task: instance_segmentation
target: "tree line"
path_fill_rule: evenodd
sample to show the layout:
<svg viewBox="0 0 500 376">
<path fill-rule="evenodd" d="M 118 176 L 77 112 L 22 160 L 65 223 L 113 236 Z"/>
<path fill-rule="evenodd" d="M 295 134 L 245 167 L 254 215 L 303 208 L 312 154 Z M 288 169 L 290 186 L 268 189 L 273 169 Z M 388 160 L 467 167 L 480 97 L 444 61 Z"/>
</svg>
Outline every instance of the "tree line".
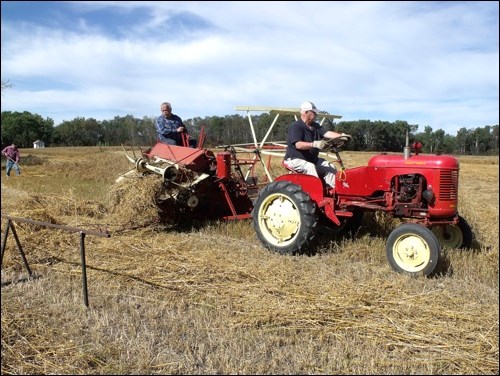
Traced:
<svg viewBox="0 0 500 376">
<path fill-rule="evenodd" d="M 145 117 L 138 119 L 131 115 L 100 121 L 90 118 L 78 117 L 55 126 L 52 119 L 28 112 L 14 112 L 6 111 L 1 113 L 1 136 L 2 148 L 13 142 L 21 148 L 32 148 L 34 141 L 41 140 L 49 147 L 64 146 L 94 146 L 103 145 L 110 146 L 129 145 L 152 146 L 156 141 L 155 117 Z M 422 132 L 418 132 L 418 125 L 412 125 L 404 121 L 389 122 L 385 121 L 357 120 L 359 121 L 342 121 L 335 123 L 326 121 L 323 125 L 329 129 L 351 134 L 354 139 L 344 148 L 355 151 L 401 152 L 406 143 L 407 132 L 410 145 L 417 140 L 423 144 L 422 152 L 470 155 L 499 155 L 499 125 L 488 125 L 471 129 L 461 128 L 454 137 L 439 129 L 434 131 L 430 126 L 425 126 Z M 253 143 L 252 133 L 248 116 L 235 115 L 200 117 L 183 120 L 193 138 L 206 137 L 204 147 L 215 147 L 223 145 Z M 280 115 L 267 139 L 269 141 L 286 141 L 287 126 L 295 120 L 293 115 Z M 262 140 L 275 118 L 273 114 L 263 113 L 251 116 L 257 140 Z"/>
</svg>

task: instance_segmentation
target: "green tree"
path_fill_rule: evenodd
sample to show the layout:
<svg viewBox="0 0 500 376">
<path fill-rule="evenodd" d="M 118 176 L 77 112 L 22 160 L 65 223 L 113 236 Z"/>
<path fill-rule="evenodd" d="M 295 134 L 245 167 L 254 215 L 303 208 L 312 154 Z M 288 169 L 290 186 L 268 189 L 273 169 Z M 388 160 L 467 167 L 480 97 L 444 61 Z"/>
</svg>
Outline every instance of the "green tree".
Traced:
<svg viewBox="0 0 500 376">
<path fill-rule="evenodd" d="M 62 146 L 82 146 L 82 143 L 80 139 L 80 128 L 82 127 L 85 120 L 84 118 L 75 118 L 74 120 L 68 121 L 64 121 L 54 129 L 54 140 L 57 145 Z"/>
<path fill-rule="evenodd" d="M 424 128 L 424 132 L 419 134 L 418 133 L 418 138 L 423 145 L 423 150 L 421 151 L 428 153 L 432 153 L 434 152 L 433 145 L 433 139 L 432 141 L 433 133 L 433 128 L 430 126 L 425 126 Z"/>
<path fill-rule="evenodd" d="M 492 139 L 491 134 L 491 126 L 486 126 L 482 128 L 477 128 L 473 130 L 472 135 L 472 139 L 473 153 L 478 155 L 487 154 L 490 144 L 490 140 Z"/>
<path fill-rule="evenodd" d="M 110 120 L 105 120 L 101 122 L 104 134 L 103 141 L 110 145 L 114 145 L 127 144 L 130 140 L 129 136 L 130 132 L 122 118 L 117 115 L 114 119 Z"/>
<path fill-rule="evenodd" d="M 443 152 L 443 148 L 445 132 L 441 129 L 439 129 L 432 133 L 432 144 L 433 152 L 435 153 L 439 153 Z"/>
<path fill-rule="evenodd" d="M 442 152 L 448 154 L 456 153 L 457 147 L 456 137 L 454 137 L 448 134 L 445 134 L 444 137 L 442 147 Z"/>
<path fill-rule="evenodd" d="M 374 142 L 372 128 L 370 125 L 372 123 L 368 120 L 360 120 L 358 121 L 343 121 L 336 124 L 334 128 L 335 131 L 350 134 L 352 137 L 352 141 L 346 146 L 351 150 L 368 150 L 373 146 Z"/>
<path fill-rule="evenodd" d="M 155 117 L 148 117 L 144 116 L 142 120 L 139 121 L 137 125 L 137 133 L 139 137 L 138 143 L 142 145 L 153 145 L 156 143 L 157 137 L 155 125 Z M 191 135 L 191 128 L 189 131 Z"/>
<path fill-rule="evenodd" d="M 465 128 L 461 128 L 457 133 L 456 140 L 457 150 L 458 154 L 467 154 L 470 150 L 470 138 L 469 134 L 470 132 Z"/>
<path fill-rule="evenodd" d="M 48 118 L 44 119 L 38 114 L 32 114 L 29 112 L 13 112 L 8 111 L 2 112 L 1 123 L 1 131 L 2 145 L 13 143 L 22 148 L 29 148 L 33 147 L 33 142 L 39 140 L 43 141 L 48 144 L 50 144 L 52 140 L 54 128 L 53 125 L 54 123 L 52 119 Z"/>
<path fill-rule="evenodd" d="M 103 134 L 103 129 L 101 123 L 94 119 L 90 118 L 85 120 L 82 127 L 81 136 L 83 146 L 94 146 L 99 145 L 104 141 Z"/>
<path fill-rule="evenodd" d="M 65 121 L 55 128 L 54 134 L 54 139 L 58 145 L 73 146 L 95 146 L 102 143 L 104 140 L 104 132 L 101 124 L 96 120 L 92 118 L 86 119 L 81 116 L 70 121 Z"/>
<path fill-rule="evenodd" d="M 489 142 L 490 146 L 489 151 L 491 155 L 498 155 L 499 153 L 499 125 L 495 125 L 491 127 L 491 138 Z"/>
<path fill-rule="evenodd" d="M 218 145 L 225 144 L 224 118 L 217 116 L 214 116 L 206 118 L 207 132 L 208 137 L 207 140 L 210 145 Z"/>
<path fill-rule="evenodd" d="M 188 129 L 188 132 L 199 142 L 201 137 L 207 138 L 208 136 L 207 132 L 208 130 L 205 119 L 203 119 L 200 117 L 196 117 L 192 119 L 188 119 L 185 123 Z M 207 144 L 204 143 L 203 147 L 207 147 Z"/>
<path fill-rule="evenodd" d="M 132 145 L 138 145 L 141 143 L 139 142 L 138 125 L 139 121 L 131 115 L 128 115 L 122 118 L 121 117 L 122 126 L 127 130 L 128 134 L 128 141 L 132 143 Z"/>
</svg>

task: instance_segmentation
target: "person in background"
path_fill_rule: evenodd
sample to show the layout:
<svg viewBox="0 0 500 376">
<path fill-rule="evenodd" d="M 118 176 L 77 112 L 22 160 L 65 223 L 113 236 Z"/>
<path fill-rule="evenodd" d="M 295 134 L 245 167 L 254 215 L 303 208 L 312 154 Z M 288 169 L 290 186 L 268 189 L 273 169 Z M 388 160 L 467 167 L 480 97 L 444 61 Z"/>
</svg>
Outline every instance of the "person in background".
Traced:
<svg viewBox="0 0 500 376">
<path fill-rule="evenodd" d="M 6 176 L 10 178 L 10 173 L 13 167 L 16 172 L 16 175 L 19 176 L 20 174 L 20 169 L 19 165 L 20 157 L 20 153 L 17 147 L 13 142 L 11 145 L 4 148 L 1 153 L 7 158 L 6 167 Z"/>
<path fill-rule="evenodd" d="M 187 131 L 186 127 L 183 123 L 180 117 L 172 113 L 172 105 L 168 102 L 163 102 L 160 107 L 161 115 L 156 120 L 155 124 L 158 140 L 167 144 L 174 145 L 184 146 L 183 141 L 183 136 L 187 139 L 190 147 L 196 147 L 197 143 L 195 139 L 191 139 Z"/>
<path fill-rule="evenodd" d="M 300 108 L 300 119 L 289 125 L 287 140 L 287 146 L 284 159 L 284 163 L 290 170 L 323 178 L 328 188 L 335 188 L 335 180 L 336 168 L 324 159 L 319 157 L 319 151 L 325 147 L 325 140 L 322 138 L 335 138 L 343 136 L 350 138 L 352 136 L 332 131 L 328 131 L 315 121 L 317 115 L 319 111 L 311 101 L 305 101 Z"/>
</svg>

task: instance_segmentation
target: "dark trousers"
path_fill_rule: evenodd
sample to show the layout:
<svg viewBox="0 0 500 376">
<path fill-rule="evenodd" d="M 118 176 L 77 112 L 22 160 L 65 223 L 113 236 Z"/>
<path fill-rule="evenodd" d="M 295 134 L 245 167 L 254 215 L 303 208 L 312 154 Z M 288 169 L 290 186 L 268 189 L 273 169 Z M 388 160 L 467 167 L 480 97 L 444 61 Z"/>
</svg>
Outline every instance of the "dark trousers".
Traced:
<svg viewBox="0 0 500 376">
<path fill-rule="evenodd" d="M 168 137 L 168 138 L 161 135 L 158 136 L 158 141 L 171 145 L 183 146 L 183 143 L 181 138 L 179 134 L 174 136 L 175 138 Z M 189 147 L 196 148 L 197 146 L 197 140 L 192 138 L 189 138 Z"/>
</svg>

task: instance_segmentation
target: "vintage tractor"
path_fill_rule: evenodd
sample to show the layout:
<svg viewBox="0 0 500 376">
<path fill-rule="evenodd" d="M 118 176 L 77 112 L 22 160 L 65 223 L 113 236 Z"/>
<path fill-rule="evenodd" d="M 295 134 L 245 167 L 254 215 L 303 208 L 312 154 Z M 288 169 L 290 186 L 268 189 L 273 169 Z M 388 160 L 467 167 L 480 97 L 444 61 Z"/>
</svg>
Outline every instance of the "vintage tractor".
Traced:
<svg viewBox="0 0 500 376">
<path fill-rule="evenodd" d="M 345 137 L 329 140 L 323 152 L 334 157 L 339 166 L 334 189 L 326 189 L 322 179 L 290 171 L 275 178 L 271 172 L 270 157 L 277 156 L 282 160 L 286 144 L 267 140 L 281 114 L 299 116 L 298 109 L 242 106 L 236 109 L 247 113 L 254 140 L 251 144 L 221 145 L 217 154 L 202 147 L 205 136 L 201 136 L 197 147 L 167 145 L 160 142 L 137 157 L 126 156 L 135 166 L 134 173 L 147 174 L 153 173 L 162 176 L 163 192 L 157 203 L 163 222 L 180 223 L 197 219 L 223 219 L 228 220 L 251 219 L 258 238 L 266 248 L 281 253 L 293 254 L 312 250 L 323 237 L 318 235 L 326 230 L 333 235 L 346 233 L 355 234 L 366 212 L 382 212 L 399 219 L 403 222 L 389 234 L 386 244 L 386 252 L 389 263 L 394 270 L 401 273 L 431 275 L 440 261 L 442 247 L 469 248 L 472 242 L 472 232 L 468 222 L 458 213 L 458 196 L 459 162 L 455 157 L 443 155 L 419 155 L 419 143 L 414 144 L 414 155 L 408 145 L 408 133 L 402 155 L 385 153 L 372 157 L 366 166 L 345 169 L 339 150 L 349 140 Z M 258 141 L 249 111 L 269 111 L 276 115 L 262 141 Z M 321 122 L 342 116 L 323 113 L 318 114 Z M 261 177 L 254 173 L 259 165 L 264 171 Z M 265 154 L 269 156 L 268 162 L 264 161 Z M 239 152 L 248 157 L 241 158 Z"/>
<path fill-rule="evenodd" d="M 366 166 L 345 169 L 338 149 L 350 139 L 345 137 L 329 140 L 324 150 L 334 154 L 340 167 L 336 175 L 335 189 L 326 189 L 322 179 L 309 175 L 291 172 L 278 177 L 262 189 L 254 203 L 253 214 L 253 225 L 259 239 L 268 249 L 281 253 L 294 253 L 307 251 L 317 243 L 319 226 L 330 226 L 332 234 L 349 231 L 354 232 L 360 225 L 364 212 L 382 211 L 403 221 L 389 234 L 386 244 L 386 253 L 390 266 L 398 272 L 429 275 L 433 273 L 441 257 L 441 247 L 446 246 L 460 248 L 471 247 L 472 233 L 469 223 L 458 213 L 458 197 L 459 163 L 455 157 L 443 155 L 418 155 L 418 148 L 412 156 L 407 137 L 406 146 L 402 155 L 390 155 L 385 153 L 372 157 Z"/>
</svg>

